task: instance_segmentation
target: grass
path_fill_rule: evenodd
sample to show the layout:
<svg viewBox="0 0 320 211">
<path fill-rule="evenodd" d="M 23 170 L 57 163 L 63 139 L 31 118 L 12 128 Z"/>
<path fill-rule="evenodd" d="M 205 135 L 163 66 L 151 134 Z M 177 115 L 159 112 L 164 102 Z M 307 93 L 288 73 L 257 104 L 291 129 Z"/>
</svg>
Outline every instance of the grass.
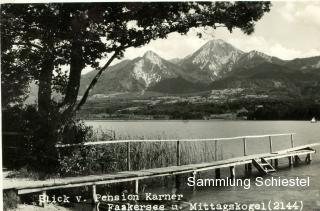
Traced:
<svg viewBox="0 0 320 211">
<path fill-rule="evenodd" d="M 73 151 L 68 148 L 64 148 L 60 150 L 62 157 L 60 161 L 61 165 L 61 174 L 65 176 L 74 176 L 107 173 L 112 173 L 127 170 L 127 143 L 113 143 L 115 144 L 97 145 L 75 147 Z M 130 143 L 130 160 L 131 170 L 136 170 L 147 169 L 171 166 L 177 164 L 177 159 L 176 155 L 177 147 L 177 142 L 144 142 Z M 188 164 L 215 161 L 215 143 L 211 141 L 203 142 L 198 142 L 180 142 L 181 158 L 181 165 Z M 139 139 L 139 140 L 150 139 L 162 140 L 165 139 L 172 139 L 172 137 L 166 137 L 164 134 L 159 136 L 145 137 L 123 136 L 118 138 L 118 140 Z M 102 131 L 95 132 L 90 141 L 106 140 L 106 134 Z M 222 151 L 217 150 L 217 159 L 222 159 Z M 222 145 L 218 144 L 219 150 L 221 150 Z"/>
</svg>

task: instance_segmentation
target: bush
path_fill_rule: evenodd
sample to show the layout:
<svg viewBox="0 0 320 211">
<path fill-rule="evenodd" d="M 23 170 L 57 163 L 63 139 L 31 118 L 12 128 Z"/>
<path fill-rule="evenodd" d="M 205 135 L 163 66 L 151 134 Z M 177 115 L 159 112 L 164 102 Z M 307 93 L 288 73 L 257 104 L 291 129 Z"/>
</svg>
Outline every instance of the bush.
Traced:
<svg viewBox="0 0 320 211">
<path fill-rule="evenodd" d="M 53 112 L 48 119 L 42 117 L 34 106 L 19 107 L 15 106 L 7 109 L 3 111 L 3 131 L 7 133 L 3 137 L 3 147 L 4 151 L 3 162 L 5 167 L 13 169 L 18 169 L 24 167 L 29 170 L 35 170 L 42 173 L 44 177 L 47 174 L 56 173 L 59 168 L 58 154 L 56 149 L 55 144 L 59 142 L 64 143 L 78 143 L 85 142 L 92 132 L 91 128 L 87 126 L 81 121 L 75 120 L 71 120 L 63 127 L 61 127 L 60 122 L 59 112 Z"/>
<path fill-rule="evenodd" d="M 58 149 L 61 156 L 59 160 L 60 164 L 60 174 L 66 176 L 86 175 L 91 174 L 112 172 L 120 170 L 125 169 L 126 162 L 123 157 L 126 153 L 126 144 L 112 144 L 110 145 L 81 146 L 74 147 L 60 148 Z M 110 139 L 110 135 L 106 132 L 101 131 L 101 132 L 96 131 L 94 132 L 91 128 L 87 130 L 85 141 L 90 142 Z"/>
</svg>

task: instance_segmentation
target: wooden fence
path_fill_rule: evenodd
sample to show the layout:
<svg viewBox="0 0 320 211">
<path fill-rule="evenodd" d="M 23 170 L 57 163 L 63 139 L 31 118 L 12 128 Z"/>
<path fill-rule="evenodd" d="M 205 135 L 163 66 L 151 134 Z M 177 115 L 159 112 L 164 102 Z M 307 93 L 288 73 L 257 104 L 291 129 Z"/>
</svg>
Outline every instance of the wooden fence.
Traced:
<svg viewBox="0 0 320 211">
<path fill-rule="evenodd" d="M 234 137 L 216 138 L 194 139 L 165 139 L 161 140 L 155 139 L 128 140 L 118 140 L 90 142 L 81 143 L 77 144 L 57 144 L 56 147 L 58 148 L 62 148 L 80 146 L 86 146 L 103 145 L 112 144 L 127 143 L 127 170 L 130 171 L 131 169 L 131 157 L 130 153 L 131 143 L 138 143 L 145 142 L 149 143 L 156 142 L 176 142 L 176 155 L 177 161 L 176 165 L 179 166 L 181 165 L 181 157 L 180 142 L 205 142 L 210 141 L 214 142 L 215 148 L 214 156 L 217 161 L 217 147 L 219 141 L 236 140 L 242 140 L 243 146 L 243 155 L 247 157 L 247 139 L 256 139 L 269 138 L 269 152 L 272 153 L 273 151 L 273 137 L 289 136 L 290 138 L 291 148 L 295 147 L 294 146 L 294 137 L 295 133 L 285 133 L 283 134 L 268 134 L 262 135 L 240 136 Z"/>
</svg>

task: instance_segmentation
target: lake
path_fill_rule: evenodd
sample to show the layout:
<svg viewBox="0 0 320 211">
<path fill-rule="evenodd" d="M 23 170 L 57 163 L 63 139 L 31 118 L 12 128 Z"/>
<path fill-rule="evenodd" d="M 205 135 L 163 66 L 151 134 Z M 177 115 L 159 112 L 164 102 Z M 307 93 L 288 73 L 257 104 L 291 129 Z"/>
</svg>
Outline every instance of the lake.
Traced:
<svg viewBox="0 0 320 211">
<path fill-rule="evenodd" d="M 118 136 L 130 136 L 135 138 L 144 136 L 150 138 L 161 136 L 169 138 L 200 138 L 227 137 L 249 135 L 253 135 L 277 133 L 296 133 L 296 140 L 297 144 L 310 143 L 320 141 L 320 123 L 311 124 L 309 121 L 246 121 L 202 120 L 189 121 L 169 120 L 145 121 L 86 121 L 87 125 L 91 125 L 96 129 L 110 129 L 115 131 Z"/>
<path fill-rule="evenodd" d="M 142 138 L 149 139 L 194 138 L 215 138 L 241 136 L 252 135 L 275 134 L 284 133 L 296 133 L 294 137 L 295 146 L 309 143 L 320 142 L 320 124 L 318 123 L 313 124 L 308 121 L 222 121 L 217 120 L 179 121 L 165 120 L 163 121 L 87 121 L 86 123 L 94 128 L 99 130 L 110 129 L 115 131 L 117 137 L 121 138 L 138 139 Z M 218 150 L 220 158 L 225 158 L 235 156 L 240 156 L 243 152 L 238 148 L 242 149 L 242 140 L 235 140 L 233 141 L 229 141 L 219 142 L 220 146 Z M 263 139 L 252 139 L 248 140 L 248 154 L 268 152 L 268 138 Z M 290 146 L 290 136 L 285 137 L 277 137 L 273 138 L 273 146 L 275 150 L 285 149 Z M 191 145 L 194 147 L 192 143 L 187 143 L 184 145 Z M 206 147 L 213 143 L 205 143 Z"/>
<path fill-rule="evenodd" d="M 320 123 L 312 124 L 307 121 L 230 121 L 200 120 L 198 121 L 86 121 L 86 124 L 92 126 L 96 129 L 113 129 L 116 133 L 117 137 L 124 138 L 151 138 L 155 139 L 159 138 L 211 138 L 253 135 L 288 133 L 297 133 L 294 137 L 295 145 L 300 145 L 309 143 L 320 142 Z M 320 180 L 318 179 L 320 174 L 320 159 L 318 153 L 314 157 L 311 165 L 302 164 L 293 168 L 288 168 L 288 160 L 280 160 L 280 169 L 273 176 L 278 177 L 293 178 L 297 176 L 302 178 L 306 177 L 310 177 L 311 183 L 310 187 L 292 187 L 288 188 L 280 187 L 253 187 L 248 190 L 238 187 L 231 187 L 211 188 L 213 187 L 199 188 L 194 192 L 185 187 L 182 191 L 189 202 L 230 203 L 236 202 L 243 203 L 263 202 L 267 203 L 271 200 L 287 203 L 297 201 L 303 201 L 304 205 L 303 210 L 310 211 L 315 210 L 320 208 Z M 210 143 L 183 143 L 182 154 L 186 163 L 190 163 L 210 160 L 213 145 Z M 219 159 L 223 159 L 242 155 L 242 143 L 239 139 L 238 141 L 221 141 L 219 144 Z M 250 139 L 248 142 L 248 154 L 257 153 L 268 152 L 268 139 Z M 273 138 L 274 150 L 288 148 L 290 145 L 290 137 Z M 172 191 L 170 185 L 157 188 L 153 187 L 147 191 L 154 192 L 164 192 Z M 193 148 L 198 146 L 196 155 L 187 154 L 187 148 Z M 211 171 L 200 175 L 204 177 L 214 176 L 214 172 Z M 237 176 L 242 177 L 243 173 L 243 169 L 237 169 Z M 223 171 L 222 176 L 228 176 L 228 171 Z M 197 157 L 194 159 L 187 159 L 193 156 Z M 201 154 L 201 160 L 196 158 Z M 202 154 L 209 154 L 209 156 L 203 156 Z"/>
</svg>

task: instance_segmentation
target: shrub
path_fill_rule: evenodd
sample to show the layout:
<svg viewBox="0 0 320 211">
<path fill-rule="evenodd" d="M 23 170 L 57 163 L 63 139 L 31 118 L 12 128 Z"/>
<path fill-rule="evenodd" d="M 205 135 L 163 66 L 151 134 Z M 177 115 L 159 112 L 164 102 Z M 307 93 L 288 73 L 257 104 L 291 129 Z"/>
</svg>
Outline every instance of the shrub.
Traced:
<svg viewBox="0 0 320 211">
<path fill-rule="evenodd" d="M 55 114 L 59 113 L 53 111 L 49 119 L 42 118 L 36 107 L 30 105 L 25 107 L 15 107 L 7 108 L 3 113 L 3 131 L 8 132 L 9 135 L 3 135 L 3 142 L 4 154 L 3 158 L 5 167 L 13 169 L 18 169 L 24 167 L 29 170 L 35 170 L 44 174 L 40 177 L 57 172 L 59 168 L 59 163 L 57 151 L 55 145 L 57 142 L 66 143 L 78 143 L 85 142 L 88 137 L 92 136 L 92 130 L 81 121 L 77 120 L 71 120 L 63 128 L 60 124 L 60 117 Z"/>
<path fill-rule="evenodd" d="M 125 168 L 126 161 L 125 163 L 123 156 L 126 152 L 126 144 L 112 144 L 110 145 L 81 146 L 74 147 L 60 148 L 58 149 L 61 156 L 59 160 L 60 164 L 60 174 L 65 176 L 86 175 L 95 173 L 101 173 L 112 172 L 120 170 Z M 87 142 L 92 142 L 102 140 L 106 140 L 110 139 L 110 135 L 106 132 L 101 131 L 100 133 L 97 131 L 93 131 L 92 128 L 88 129 L 86 125 L 87 132 L 85 138 Z"/>
</svg>

